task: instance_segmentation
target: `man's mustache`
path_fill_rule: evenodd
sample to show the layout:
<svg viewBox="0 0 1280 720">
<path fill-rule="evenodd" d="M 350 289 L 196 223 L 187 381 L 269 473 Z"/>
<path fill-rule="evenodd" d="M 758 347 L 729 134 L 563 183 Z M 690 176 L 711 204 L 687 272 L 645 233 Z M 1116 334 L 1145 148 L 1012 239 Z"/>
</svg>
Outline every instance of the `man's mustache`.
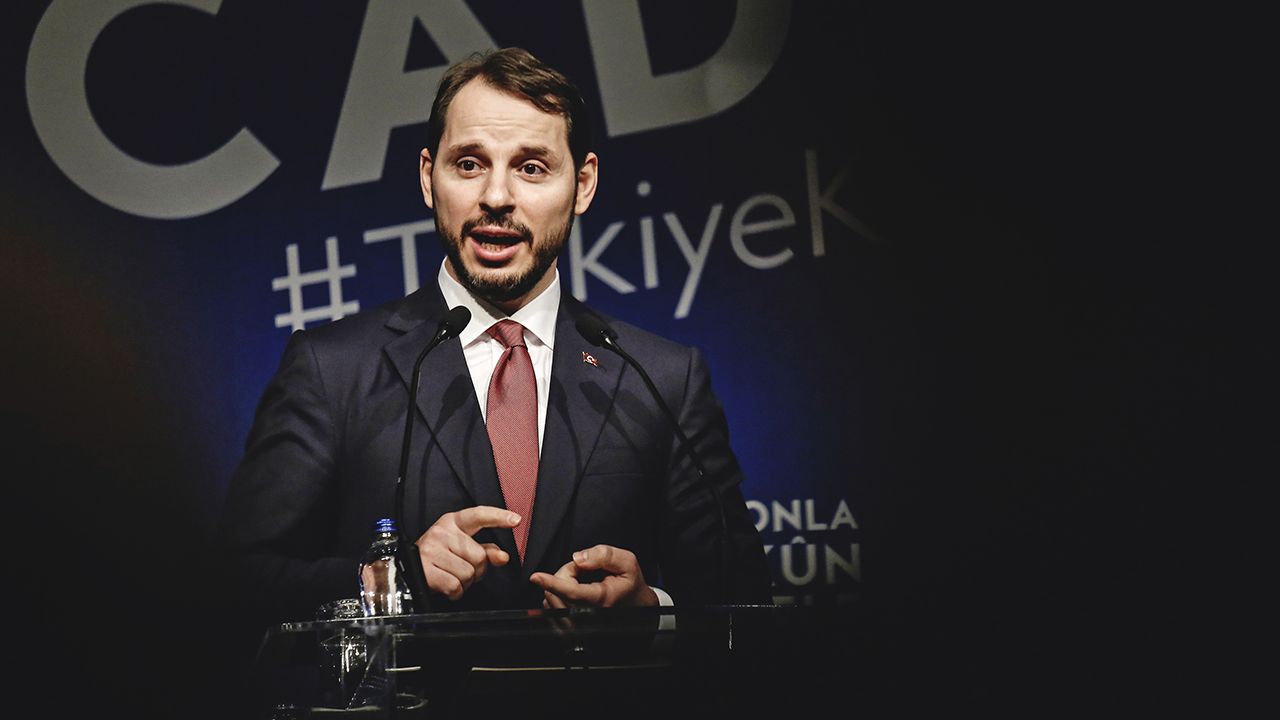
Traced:
<svg viewBox="0 0 1280 720">
<path fill-rule="evenodd" d="M 461 229 L 462 238 L 471 235 L 475 228 L 482 226 L 498 228 L 518 233 L 523 240 L 532 241 L 532 232 L 527 226 L 515 221 L 508 216 L 496 216 L 492 217 L 475 218 L 465 221 Z"/>
</svg>

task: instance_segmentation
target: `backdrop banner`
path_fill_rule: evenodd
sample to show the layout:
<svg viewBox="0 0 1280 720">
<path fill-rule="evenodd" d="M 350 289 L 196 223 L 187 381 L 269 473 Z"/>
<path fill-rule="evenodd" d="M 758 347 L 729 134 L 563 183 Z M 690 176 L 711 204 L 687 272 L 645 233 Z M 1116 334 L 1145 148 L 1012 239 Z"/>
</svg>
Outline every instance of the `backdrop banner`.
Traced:
<svg viewBox="0 0 1280 720">
<path fill-rule="evenodd" d="M 171 324 L 157 378 L 189 412 L 202 461 L 185 479 L 217 498 L 239 456 L 255 406 L 291 332 L 375 307 L 433 282 L 443 257 L 431 213 L 422 202 L 416 174 L 427 114 L 443 69 L 475 51 L 520 43 L 571 77 L 590 99 L 602 181 L 594 207 L 576 223 L 560 263 L 561 282 L 578 298 L 620 318 L 704 349 L 748 480 L 745 490 L 769 549 L 779 596 L 855 593 L 861 574 L 858 480 L 868 472 L 858 397 L 865 360 L 858 332 L 831 330 L 832 320 L 860 317 L 877 324 L 898 313 L 876 253 L 886 241 L 861 216 L 854 193 L 860 169 L 848 131 L 864 88 L 842 59 L 818 67 L 813 33 L 825 18 L 784 1 L 703 4 L 383 2 L 332 4 L 195 2 L 51 3 L 34 28 L 26 59 L 25 99 L 44 175 L 56 186 L 38 200 L 60 208 L 50 234 L 74 232 L 129 275 L 123 289 Z"/>
</svg>

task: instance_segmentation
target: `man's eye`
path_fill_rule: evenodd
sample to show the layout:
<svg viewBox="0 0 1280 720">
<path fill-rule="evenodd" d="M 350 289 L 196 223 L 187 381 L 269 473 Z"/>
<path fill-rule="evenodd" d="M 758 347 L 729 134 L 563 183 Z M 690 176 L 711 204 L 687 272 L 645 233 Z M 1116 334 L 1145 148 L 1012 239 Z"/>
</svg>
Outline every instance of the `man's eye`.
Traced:
<svg viewBox="0 0 1280 720">
<path fill-rule="evenodd" d="M 527 175 L 538 175 L 544 173 L 546 170 L 539 165 L 534 163 L 527 163 L 520 168 L 522 172 Z"/>
<path fill-rule="evenodd" d="M 459 162 L 457 166 L 462 172 L 473 172 L 479 168 L 478 164 L 472 160 L 466 159 Z"/>
</svg>

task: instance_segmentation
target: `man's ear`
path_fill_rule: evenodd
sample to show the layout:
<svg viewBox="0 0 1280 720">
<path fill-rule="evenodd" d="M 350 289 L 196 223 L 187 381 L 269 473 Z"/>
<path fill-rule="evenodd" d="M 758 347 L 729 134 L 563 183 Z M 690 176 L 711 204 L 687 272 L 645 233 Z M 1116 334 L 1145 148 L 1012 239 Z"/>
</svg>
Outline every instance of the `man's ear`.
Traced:
<svg viewBox="0 0 1280 720">
<path fill-rule="evenodd" d="M 429 150 L 423 147 L 420 154 L 420 182 L 425 203 L 428 208 L 434 209 L 431 187 L 431 172 L 433 164 Z"/>
<path fill-rule="evenodd" d="M 598 179 L 598 156 L 594 153 L 588 153 L 583 163 L 577 171 L 576 184 L 576 193 L 574 211 L 575 215 L 581 215 L 588 209 L 596 191 Z"/>
</svg>

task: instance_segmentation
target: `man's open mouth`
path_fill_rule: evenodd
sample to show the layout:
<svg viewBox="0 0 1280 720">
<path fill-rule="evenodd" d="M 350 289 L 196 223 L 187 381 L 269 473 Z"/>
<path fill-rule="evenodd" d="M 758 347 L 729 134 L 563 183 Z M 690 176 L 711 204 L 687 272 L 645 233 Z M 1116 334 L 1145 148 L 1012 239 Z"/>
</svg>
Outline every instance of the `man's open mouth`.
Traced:
<svg viewBox="0 0 1280 720">
<path fill-rule="evenodd" d="M 506 264 L 514 258 L 526 239 L 526 235 L 518 230 L 496 225 L 479 225 L 470 229 L 466 234 L 474 244 L 475 255 L 481 262 L 497 266 Z"/>
<path fill-rule="evenodd" d="M 469 236 L 477 243 L 495 250 L 499 250 L 523 240 L 523 236 L 520 232 L 510 229 L 492 226 L 482 226 L 471 229 Z"/>
</svg>

